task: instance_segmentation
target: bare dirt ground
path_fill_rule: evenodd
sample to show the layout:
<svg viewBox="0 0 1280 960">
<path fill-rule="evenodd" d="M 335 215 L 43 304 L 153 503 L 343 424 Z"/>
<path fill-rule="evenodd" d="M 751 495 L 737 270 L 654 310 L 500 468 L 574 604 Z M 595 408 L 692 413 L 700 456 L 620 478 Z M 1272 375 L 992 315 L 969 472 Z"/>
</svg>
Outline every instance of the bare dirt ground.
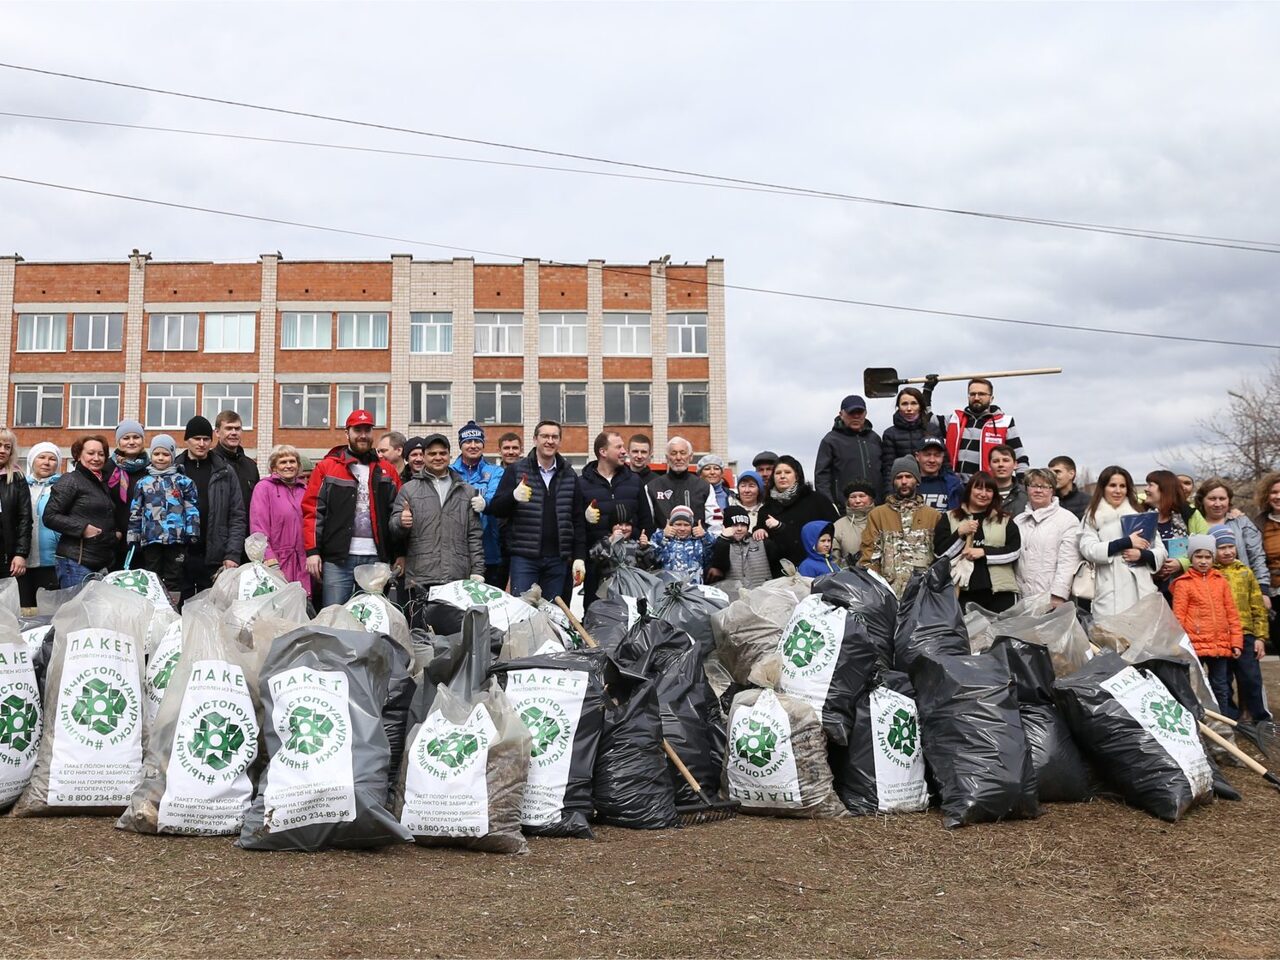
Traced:
<svg viewBox="0 0 1280 960">
<path fill-rule="evenodd" d="M 753 818 L 653 834 L 601 828 L 595 841 L 533 840 L 531 856 L 516 858 L 402 847 L 371 853 L 286 854 L 241 852 L 228 841 L 146 837 L 115 830 L 108 819 L 0 820 L 0 956 L 324 957 L 796 956 L 1269 957 L 1280 955 L 1280 794 L 1240 767 L 1226 773 L 1244 795 L 1242 803 L 1217 803 L 1172 826 L 1112 802 L 1049 806 L 1042 819 L 943 831 L 938 814 L 835 822 L 787 821 Z M 1265 664 L 1272 703 L 1280 703 L 1280 663 Z"/>
</svg>

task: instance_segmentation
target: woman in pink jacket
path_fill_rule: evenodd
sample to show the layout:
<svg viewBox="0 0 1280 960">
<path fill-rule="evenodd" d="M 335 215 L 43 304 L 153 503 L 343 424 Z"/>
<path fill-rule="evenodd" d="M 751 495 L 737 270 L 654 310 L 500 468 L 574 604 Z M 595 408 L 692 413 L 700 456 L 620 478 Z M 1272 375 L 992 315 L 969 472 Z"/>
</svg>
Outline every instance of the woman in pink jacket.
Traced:
<svg viewBox="0 0 1280 960">
<path fill-rule="evenodd" d="M 269 460 L 270 475 L 256 485 L 253 492 L 249 517 L 249 533 L 264 533 L 269 542 L 265 557 L 268 563 L 275 562 L 286 579 L 301 584 L 309 598 L 312 593 L 312 581 L 305 568 L 306 556 L 303 539 L 301 505 L 306 486 L 299 479 L 301 460 L 299 453 L 293 446 L 282 444 L 273 448 Z"/>
</svg>

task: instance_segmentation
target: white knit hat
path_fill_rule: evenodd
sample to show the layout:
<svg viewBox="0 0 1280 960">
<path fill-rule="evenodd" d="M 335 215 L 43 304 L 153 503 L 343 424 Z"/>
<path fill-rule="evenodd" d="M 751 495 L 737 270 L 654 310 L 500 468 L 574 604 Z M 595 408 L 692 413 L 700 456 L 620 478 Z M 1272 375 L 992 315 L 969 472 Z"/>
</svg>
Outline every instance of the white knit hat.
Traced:
<svg viewBox="0 0 1280 960">
<path fill-rule="evenodd" d="M 58 470 L 55 472 L 60 472 L 63 458 L 60 449 L 55 443 L 44 441 L 35 444 L 28 450 L 27 457 L 28 471 L 30 471 L 31 466 L 38 455 L 46 453 L 50 453 L 54 455 L 58 462 Z"/>
</svg>

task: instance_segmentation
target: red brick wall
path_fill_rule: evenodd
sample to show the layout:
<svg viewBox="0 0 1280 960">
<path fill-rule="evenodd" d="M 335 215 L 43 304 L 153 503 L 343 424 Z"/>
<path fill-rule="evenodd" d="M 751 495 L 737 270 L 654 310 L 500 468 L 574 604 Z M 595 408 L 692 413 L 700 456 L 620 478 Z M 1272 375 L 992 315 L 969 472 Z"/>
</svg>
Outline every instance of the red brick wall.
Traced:
<svg viewBox="0 0 1280 960">
<path fill-rule="evenodd" d="M 228 300 L 243 301 L 256 301 L 261 299 L 261 264 L 167 263 L 148 263 L 145 269 L 145 299 L 150 302 L 194 302 Z"/>
<path fill-rule="evenodd" d="M 693 446 L 695 453 L 700 454 L 710 452 L 710 426 L 682 425 L 671 424 L 668 429 L 669 436 L 681 436 L 687 439 Z M 726 451 L 713 451 L 723 455 Z"/>
<path fill-rule="evenodd" d="M 603 361 L 603 377 L 607 380 L 626 380 L 643 381 L 652 379 L 652 360 L 648 358 L 606 357 Z"/>
<path fill-rule="evenodd" d="M 561 427 L 561 447 L 562 453 L 571 454 L 579 454 L 589 452 L 591 437 L 588 436 L 588 428 L 584 426 L 566 426 Z"/>
<path fill-rule="evenodd" d="M 588 373 L 588 361 L 586 357 L 543 357 L 539 358 L 539 380 L 586 380 Z"/>
<path fill-rule="evenodd" d="M 324 300 L 351 301 L 387 301 L 391 299 L 392 264 L 387 262 L 338 263 L 308 262 L 280 262 L 277 269 L 277 299 L 283 301 Z"/>
<path fill-rule="evenodd" d="M 478 357 L 473 359 L 473 379 L 478 381 L 485 380 L 497 380 L 518 381 L 523 379 L 523 357 Z"/>
<path fill-rule="evenodd" d="M 587 307 L 587 267 L 540 265 L 539 270 L 539 310 L 548 312 L 569 311 L 585 311 Z"/>
<path fill-rule="evenodd" d="M 706 267 L 702 266 L 679 267 L 669 266 L 666 271 L 667 279 L 667 312 L 705 311 L 707 307 Z M 692 282 L 679 282 L 683 280 Z"/>
<path fill-rule="evenodd" d="M 479 265 L 474 268 L 473 283 L 474 310 L 489 312 L 502 310 L 522 311 L 524 306 L 524 289 L 523 285 L 524 269 L 522 265 Z"/>
<path fill-rule="evenodd" d="M 691 357 L 673 357 L 668 359 L 668 380 L 707 380 L 709 376 L 709 358 Z"/>
<path fill-rule="evenodd" d="M 125 302 L 128 298 L 129 263 L 67 264 L 17 263 L 15 274 L 15 302 Z"/>
<path fill-rule="evenodd" d="M 626 266 L 606 264 L 602 270 L 603 306 L 604 311 L 624 311 L 647 312 L 651 306 L 651 277 L 649 265 Z"/>
</svg>

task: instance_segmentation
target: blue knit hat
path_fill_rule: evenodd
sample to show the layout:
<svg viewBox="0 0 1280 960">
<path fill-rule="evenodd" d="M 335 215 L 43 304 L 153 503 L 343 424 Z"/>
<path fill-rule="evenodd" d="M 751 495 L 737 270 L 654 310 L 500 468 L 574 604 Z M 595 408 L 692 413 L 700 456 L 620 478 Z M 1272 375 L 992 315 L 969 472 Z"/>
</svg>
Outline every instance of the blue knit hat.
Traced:
<svg viewBox="0 0 1280 960">
<path fill-rule="evenodd" d="M 1208 532 L 1214 537 L 1217 547 L 1220 547 L 1228 545 L 1235 546 L 1236 542 L 1235 532 L 1228 525 L 1222 524 L 1218 524 L 1210 527 Z"/>
<path fill-rule="evenodd" d="M 458 432 L 459 444 L 475 441 L 484 442 L 485 436 L 483 429 L 473 420 L 469 420 Z"/>
</svg>

